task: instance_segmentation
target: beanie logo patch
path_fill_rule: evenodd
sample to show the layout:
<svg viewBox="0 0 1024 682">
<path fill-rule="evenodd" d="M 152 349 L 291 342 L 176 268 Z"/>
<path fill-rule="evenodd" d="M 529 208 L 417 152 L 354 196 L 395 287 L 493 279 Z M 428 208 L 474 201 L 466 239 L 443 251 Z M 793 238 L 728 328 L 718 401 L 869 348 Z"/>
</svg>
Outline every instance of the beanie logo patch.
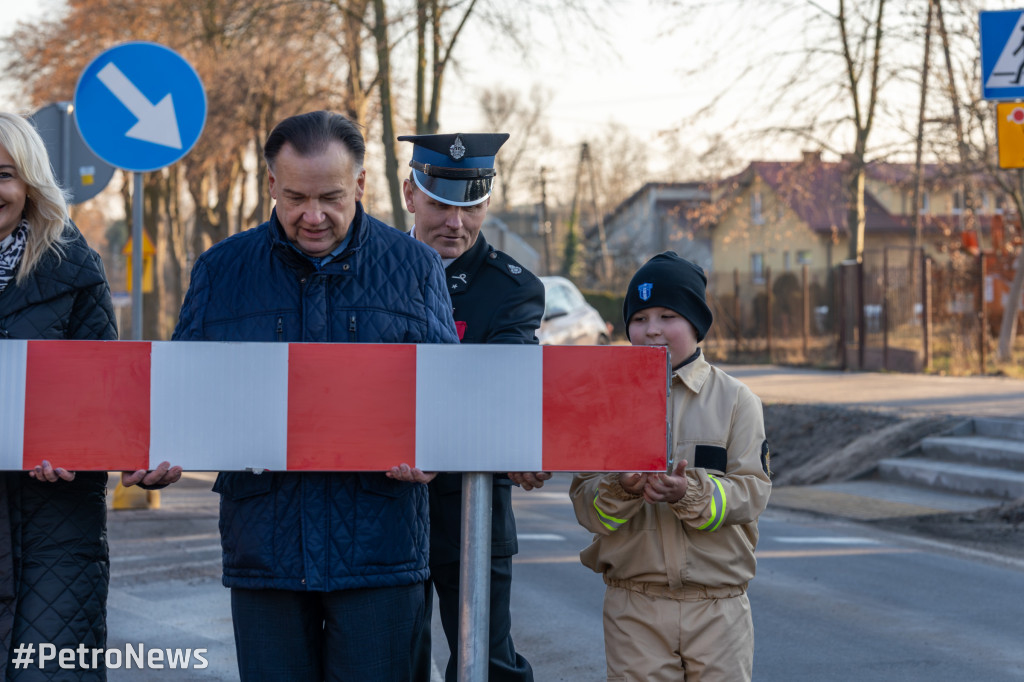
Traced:
<svg viewBox="0 0 1024 682">
<path fill-rule="evenodd" d="M 638 285 L 638 293 L 641 300 L 645 301 L 649 300 L 652 294 L 653 287 L 653 283 L 642 283 Z"/>
</svg>

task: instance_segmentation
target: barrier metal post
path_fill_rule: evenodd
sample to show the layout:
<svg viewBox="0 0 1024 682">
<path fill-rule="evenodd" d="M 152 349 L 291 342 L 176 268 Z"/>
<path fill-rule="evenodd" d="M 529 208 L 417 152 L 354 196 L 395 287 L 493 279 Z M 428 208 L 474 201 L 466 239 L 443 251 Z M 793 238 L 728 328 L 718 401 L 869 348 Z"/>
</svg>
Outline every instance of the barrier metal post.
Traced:
<svg viewBox="0 0 1024 682">
<path fill-rule="evenodd" d="M 461 533 L 459 598 L 460 602 L 459 625 L 458 682 L 486 682 L 488 674 L 491 531 L 493 473 L 464 473 L 463 479 Z"/>
</svg>

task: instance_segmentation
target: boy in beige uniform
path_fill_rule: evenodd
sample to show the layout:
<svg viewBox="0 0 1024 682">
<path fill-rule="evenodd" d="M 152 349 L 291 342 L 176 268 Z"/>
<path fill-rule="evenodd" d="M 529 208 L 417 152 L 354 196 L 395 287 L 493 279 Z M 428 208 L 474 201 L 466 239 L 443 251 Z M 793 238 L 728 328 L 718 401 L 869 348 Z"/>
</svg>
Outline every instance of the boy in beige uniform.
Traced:
<svg viewBox="0 0 1024 682">
<path fill-rule="evenodd" d="M 607 587 L 604 604 L 604 629 L 608 680 L 712 682 L 738 682 L 752 679 L 753 629 L 746 588 L 756 569 L 757 518 L 765 508 L 770 492 L 768 453 L 761 402 L 745 385 L 706 362 L 698 346 L 713 321 L 705 299 L 706 278 L 700 268 L 669 251 L 653 257 L 632 277 L 623 306 L 628 337 L 633 345 L 662 345 L 668 348 L 673 370 L 671 389 L 672 447 L 670 473 L 584 473 L 575 475 L 570 492 L 578 522 L 596 534 L 593 543 L 581 553 L 582 564 L 603 575 Z"/>
</svg>

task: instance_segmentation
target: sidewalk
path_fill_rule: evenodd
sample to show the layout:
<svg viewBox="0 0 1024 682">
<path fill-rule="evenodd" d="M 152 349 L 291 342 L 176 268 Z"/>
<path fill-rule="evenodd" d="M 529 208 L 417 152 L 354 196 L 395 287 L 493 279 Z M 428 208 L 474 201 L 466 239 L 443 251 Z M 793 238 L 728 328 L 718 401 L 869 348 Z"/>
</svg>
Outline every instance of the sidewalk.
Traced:
<svg viewBox="0 0 1024 682">
<path fill-rule="evenodd" d="M 914 374 L 826 371 L 766 365 L 719 365 L 728 373 L 744 382 L 766 403 L 813 403 L 843 405 L 856 408 L 899 412 L 902 416 L 955 415 L 967 417 L 1000 417 L 1024 419 L 1024 380 L 1010 379 L 1002 377 L 948 377 Z"/>
<path fill-rule="evenodd" d="M 941 416 L 1010 418 L 1024 420 L 1024 381 L 999 377 L 943 377 L 930 375 L 827 371 L 764 365 L 721 365 L 723 369 L 749 386 L 765 404 L 828 404 L 897 414 L 902 417 Z M 872 480 L 854 480 L 808 486 L 780 486 L 773 489 L 770 507 L 807 511 L 859 521 L 960 511 L 971 511 L 1000 504 L 1005 500 L 964 495 Z"/>
</svg>

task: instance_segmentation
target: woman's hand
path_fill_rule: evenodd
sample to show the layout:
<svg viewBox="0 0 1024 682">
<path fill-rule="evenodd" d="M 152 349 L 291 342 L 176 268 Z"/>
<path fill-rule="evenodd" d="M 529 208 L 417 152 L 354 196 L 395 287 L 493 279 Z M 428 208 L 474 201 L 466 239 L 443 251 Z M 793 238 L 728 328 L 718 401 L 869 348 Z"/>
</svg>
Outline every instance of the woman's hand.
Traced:
<svg viewBox="0 0 1024 682">
<path fill-rule="evenodd" d="M 60 467 L 53 468 L 48 460 L 43 460 L 41 464 L 28 472 L 30 477 L 40 481 L 51 482 L 62 480 L 69 482 L 74 480 L 76 473 Z"/>
</svg>

